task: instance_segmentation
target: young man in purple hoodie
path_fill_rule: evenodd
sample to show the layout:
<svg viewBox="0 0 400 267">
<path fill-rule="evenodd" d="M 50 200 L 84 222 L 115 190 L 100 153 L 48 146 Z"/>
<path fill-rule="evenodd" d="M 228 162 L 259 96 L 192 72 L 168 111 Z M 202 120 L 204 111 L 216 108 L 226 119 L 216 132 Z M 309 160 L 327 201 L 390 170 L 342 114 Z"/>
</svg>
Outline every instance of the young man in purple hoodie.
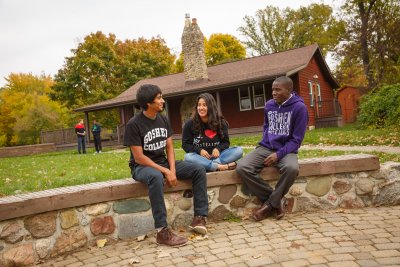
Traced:
<svg viewBox="0 0 400 267">
<path fill-rule="evenodd" d="M 259 198 L 263 204 L 260 208 L 253 212 L 252 218 L 257 221 L 262 220 L 273 214 L 278 220 L 284 217 L 284 210 L 282 206 L 282 199 L 294 182 L 299 170 L 297 153 L 304 137 L 308 121 L 308 114 L 307 109 L 302 99 L 293 92 L 293 82 L 289 77 L 283 76 L 275 79 L 272 85 L 272 93 L 273 99 L 267 101 L 264 110 L 264 117 L 263 136 L 255 150 L 251 152 L 238 162 L 237 172 L 251 193 Z M 281 175 L 274 189 L 258 175 L 265 166 L 274 166 L 279 168 Z"/>
</svg>

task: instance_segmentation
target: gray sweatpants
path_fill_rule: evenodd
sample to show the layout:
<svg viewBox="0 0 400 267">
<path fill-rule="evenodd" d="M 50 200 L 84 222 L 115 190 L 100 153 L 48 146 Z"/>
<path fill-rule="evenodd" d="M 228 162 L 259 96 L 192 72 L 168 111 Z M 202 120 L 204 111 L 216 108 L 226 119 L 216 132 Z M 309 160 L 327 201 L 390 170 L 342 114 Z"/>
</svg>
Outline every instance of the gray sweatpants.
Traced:
<svg viewBox="0 0 400 267">
<path fill-rule="evenodd" d="M 251 193 L 259 198 L 264 203 L 269 203 L 271 206 L 276 208 L 280 206 L 281 200 L 293 184 L 295 179 L 298 175 L 299 170 L 297 154 L 288 154 L 280 160 L 276 165 L 279 169 L 281 174 L 277 183 L 274 189 L 258 175 L 264 167 L 264 159 L 275 152 L 259 145 L 255 150 L 251 152 L 239 161 L 236 170 Z"/>
</svg>

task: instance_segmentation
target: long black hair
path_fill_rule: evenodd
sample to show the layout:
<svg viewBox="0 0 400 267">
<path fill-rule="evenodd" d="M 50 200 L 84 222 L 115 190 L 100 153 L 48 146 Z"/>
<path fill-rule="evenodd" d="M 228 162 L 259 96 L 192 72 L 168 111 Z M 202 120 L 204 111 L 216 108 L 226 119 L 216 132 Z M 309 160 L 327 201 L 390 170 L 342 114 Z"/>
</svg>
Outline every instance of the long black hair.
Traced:
<svg viewBox="0 0 400 267">
<path fill-rule="evenodd" d="M 202 133 L 202 125 L 203 123 L 198 113 L 197 109 L 198 103 L 200 99 L 204 99 L 207 106 L 207 112 L 208 120 L 207 124 L 208 128 L 214 131 L 218 134 L 223 138 L 222 126 L 223 122 L 228 128 L 228 123 L 223 116 L 217 107 L 216 101 L 212 95 L 208 93 L 202 93 L 197 97 L 194 108 L 192 116 L 194 130 L 197 132 Z"/>
</svg>

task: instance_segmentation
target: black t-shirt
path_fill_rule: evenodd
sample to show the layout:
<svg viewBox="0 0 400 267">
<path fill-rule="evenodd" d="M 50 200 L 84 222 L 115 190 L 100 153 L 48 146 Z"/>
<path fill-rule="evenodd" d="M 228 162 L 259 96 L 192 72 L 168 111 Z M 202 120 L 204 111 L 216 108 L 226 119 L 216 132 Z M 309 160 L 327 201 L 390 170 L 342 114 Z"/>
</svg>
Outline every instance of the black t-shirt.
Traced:
<svg viewBox="0 0 400 267">
<path fill-rule="evenodd" d="M 154 120 L 147 117 L 142 112 L 130 119 L 126 126 L 124 138 L 124 145 L 129 147 L 134 146 L 141 146 L 143 149 L 143 154 L 158 164 L 165 164 L 167 161 L 165 151 L 167 138 L 172 137 L 172 130 L 166 118 L 162 114 L 157 114 Z M 132 157 L 131 164 L 137 165 Z"/>
<path fill-rule="evenodd" d="M 201 123 L 201 131 L 200 133 L 194 130 L 193 120 L 189 119 L 185 124 L 183 128 L 182 139 L 182 146 L 183 150 L 187 153 L 195 153 L 200 154 L 201 149 L 205 149 L 209 154 L 212 154 L 213 149 L 216 148 L 221 152 L 229 147 L 230 144 L 228 132 L 228 126 L 226 122 L 222 121 L 221 125 L 223 134 L 223 137 L 218 133 L 210 129 L 207 124 Z"/>
</svg>

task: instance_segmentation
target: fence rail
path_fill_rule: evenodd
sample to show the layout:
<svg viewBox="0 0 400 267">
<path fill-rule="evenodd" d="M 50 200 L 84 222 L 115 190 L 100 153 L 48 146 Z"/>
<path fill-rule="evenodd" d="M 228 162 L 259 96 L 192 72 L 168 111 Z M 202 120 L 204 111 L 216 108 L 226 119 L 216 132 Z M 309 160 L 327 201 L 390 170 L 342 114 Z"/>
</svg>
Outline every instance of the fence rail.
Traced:
<svg viewBox="0 0 400 267">
<path fill-rule="evenodd" d="M 48 131 L 43 131 L 42 130 L 40 139 L 42 144 L 47 143 L 53 143 L 57 145 L 69 144 L 77 142 L 76 137 L 75 129 L 73 128 L 65 128 L 63 129 L 54 130 Z M 116 128 L 112 129 L 103 128 L 101 132 L 101 139 L 104 140 L 119 140 L 118 137 L 117 130 Z M 91 133 L 90 132 L 90 137 L 93 141 L 93 137 Z M 88 142 L 88 134 L 86 137 L 86 141 Z"/>
<path fill-rule="evenodd" d="M 318 101 L 316 105 L 314 107 L 316 118 L 325 118 L 330 117 L 341 116 L 342 114 L 341 108 L 337 99 L 333 99 L 335 100 L 325 101 Z"/>
</svg>

